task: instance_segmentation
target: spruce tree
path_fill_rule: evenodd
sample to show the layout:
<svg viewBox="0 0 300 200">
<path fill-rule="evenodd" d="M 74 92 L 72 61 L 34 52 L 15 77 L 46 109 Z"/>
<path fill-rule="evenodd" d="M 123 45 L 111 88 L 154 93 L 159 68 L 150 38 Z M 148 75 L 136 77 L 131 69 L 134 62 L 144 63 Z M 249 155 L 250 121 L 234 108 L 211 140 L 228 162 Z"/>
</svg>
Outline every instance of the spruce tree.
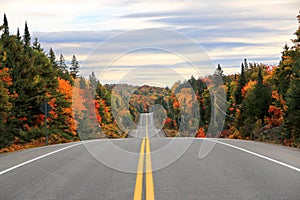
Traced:
<svg viewBox="0 0 300 200">
<path fill-rule="evenodd" d="M 18 40 L 21 41 L 21 38 L 19 28 L 17 28 L 17 35 L 16 35 Z"/>
<path fill-rule="evenodd" d="M 241 104 L 243 99 L 242 94 L 242 90 L 246 83 L 246 81 L 244 69 L 244 65 L 242 62 L 241 67 L 241 73 L 239 78 L 237 87 L 235 93 L 235 97 L 236 103 L 237 105 Z"/>
<path fill-rule="evenodd" d="M 74 85 L 74 82 L 69 72 L 68 73 L 68 68 L 65 62 L 65 59 L 63 55 L 61 54 L 59 59 L 57 63 L 59 77 L 70 82 L 71 85 Z"/>
<path fill-rule="evenodd" d="M 28 28 L 27 22 L 25 22 L 24 36 L 23 37 L 25 47 L 29 47 L 31 43 L 31 38 Z"/>
<path fill-rule="evenodd" d="M 215 72 L 215 74 L 216 74 L 221 77 L 224 75 L 223 72 L 222 68 L 220 64 L 219 63 Z"/>
<path fill-rule="evenodd" d="M 32 48 L 39 51 L 43 51 L 42 47 L 41 49 L 41 44 L 39 43 L 38 38 L 34 38 L 34 40 Z"/>
<path fill-rule="evenodd" d="M 4 15 L 3 24 L 2 28 L 3 26 L 3 34 L 4 36 L 8 36 L 9 34 L 9 28 L 7 18 L 5 13 Z"/>
<path fill-rule="evenodd" d="M 244 60 L 244 64 L 245 70 L 249 69 L 248 63 L 246 57 Z"/>
<path fill-rule="evenodd" d="M 287 90 L 285 95 L 286 105 L 284 116 L 285 137 L 292 140 L 294 146 L 300 146 L 300 122 L 299 124 L 300 118 L 300 11 L 297 17 L 299 25 L 294 35 L 296 35 L 296 39 L 292 40 L 294 44 L 293 46 L 285 51 L 281 63 L 284 64 L 289 64 L 289 68 L 284 69 L 286 70 L 288 69 L 289 81 L 290 84 L 287 86 Z"/>
<path fill-rule="evenodd" d="M 58 66 L 63 73 L 65 73 L 67 70 L 67 65 L 66 65 L 64 56 L 61 54 L 60 53 L 60 57 L 58 62 Z"/>
<path fill-rule="evenodd" d="M 71 63 L 70 72 L 70 73 L 74 80 L 75 79 L 78 77 L 79 69 L 79 64 L 77 60 L 75 55 L 73 55 Z"/>
<path fill-rule="evenodd" d="M 51 46 L 50 48 L 48 58 L 50 59 L 50 63 L 54 66 L 56 66 L 54 67 L 58 66 L 56 61 L 56 57 L 54 52 Z"/>
<path fill-rule="evenodd" d="M 2 42 L 0 43 L 3 43 L 3 48 L 5 49 L 9 44 L 8 45 L 9 41 L 9 30 L 8 23 L 5 13 L 4 16 L 3 25 L 0 26 L 0 31 L 3 30 L 3 34 L 1 36 Z"/>
<path fill-rule="evenodd" d="M 286 104 L 286 109 L 284 115 L 284 124 L 286 135 L 285 133 L 285 138 L 290 139 L 292 140 L 294 144 L 292 145 L 300 147 L 300 95 L 300 79 L 298 76 L 297 78 L 293 80 L 289 88 L 287 93 Z"/>
</svg>

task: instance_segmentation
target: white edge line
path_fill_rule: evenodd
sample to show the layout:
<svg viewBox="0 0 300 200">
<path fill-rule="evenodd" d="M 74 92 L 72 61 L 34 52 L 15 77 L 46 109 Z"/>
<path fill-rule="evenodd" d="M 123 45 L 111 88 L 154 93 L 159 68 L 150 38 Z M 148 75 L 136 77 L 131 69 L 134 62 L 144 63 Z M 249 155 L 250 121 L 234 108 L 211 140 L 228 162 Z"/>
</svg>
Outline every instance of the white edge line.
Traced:
<svg viewBox="0 0 300 200">
<path fill-rule="evenodd" d="M 81 144 L 81 142 L 76 144 L 75 144 L 59 149 L 43 155 L 37 157 L 30 160 L 26 161 L 22 163 L 9 168 L 0 172 L 0 175 L 2 175 L 8 172 L 20 167 L 35 161 L 48 156 L 59 152 L 67 149 Z"/>
<path fill-rule="evenodd" d="M 271 158 L 254 152 L 244 149 L 240 147 L 218 141 L 211 140 L 209 141 L 213 141 L 217 143 L 218 143 L 234 148 L 245 152 L 250 154 L 264 159 L 275 163 L 283 166 L 289 168 L 298 172 L 300 172 L 300 169 L 291 165 L 287 164 L 277 160 Z"/>
</svg>

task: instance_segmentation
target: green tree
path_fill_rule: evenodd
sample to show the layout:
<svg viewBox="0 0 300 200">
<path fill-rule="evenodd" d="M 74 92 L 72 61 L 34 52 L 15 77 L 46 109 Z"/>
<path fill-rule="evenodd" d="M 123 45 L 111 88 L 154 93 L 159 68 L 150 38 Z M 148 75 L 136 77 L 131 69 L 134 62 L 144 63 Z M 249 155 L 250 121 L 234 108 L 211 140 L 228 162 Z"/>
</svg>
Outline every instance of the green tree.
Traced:
<svg viewBox="0 0 300 200">
<path fill-rule="evenodd" d="M 71 76 L 75 79 L 78 77 L 79 69 L 79 62 L 77 60 L 75 55 L 73 55 L 71 62 L 70 72 Z"/>
<path fill-rule="evenodd" d="M 270 103 L 271 97 L 271 90 L 265 84 L 264 86 L 263 79 L 261 70 L 259 67 L 258 78 L 257 83 L 252 90 L 250 90 L 246 97 L 244 105 L 244 110 L 246 118 L 249 118 L 257 120 L 258 119 L 264 120 L 265 116 L 269 115 L 268 114 L 268 109 L 271 102 Z"/>
<path fill-rule="evenodd" d="M 39 43 L 38 38 L 34 38 L 34 40 L 32 48 L 38 51 L 41 51 L 42 53 L 43 49 L 41 48 L 41 44 Z"/>
<path fill-rule="evenodd" d="M 74 82 L 69 72 L 68 71 L 68 67 L 66 63 L 65 64 L 65 59 L 63 55 L 61 54 L 58 61 L 57 60 L 56 64 L 58 68 L 58 72 L 59 76 L 60 77 L 65 80 L 69 81 L 71 85 L 74 85 Z M 51 58 L 52 60 L 54 59 L 52 58 Z M 54 55 L 54 52 L 53 53 Z"/>
<path fill-rule="evenodd" d="M 7 14 L 4 14 L 3 25 L 2 24 L 1 29 L 3 29 L 3 36 L 9 36 L 9 30 L 8 21 L 6 15 Z"/>
<path fill-rule="evenodd" d="M 288 77 L 289 85 L 283 85 L 288 88 L 285 94 L 286 103 L 286 107 L 284 115 L 284 124 L 286 135 L 284 136 L 288 139 L 291 139 L 294 146 L 300 146 L 300 122 L 299 124 L 300 116 L 300 11 L 297 17 L 299 26 L 294 34 L 297 38 L 292 40 L 294 44 L 290 49 L 285 49 L 281 63 L 285 70 L 289 70 L 286 73 Z M 276 78 L 280 79 L 280 76 Z M 282 75 L 283 72 L 280 71 Z"/>
<path fill-rule="evenodd" d="M 241 73 L 238 80 L 238 84 L 235 92 L 235 101 L 237 105 L 241 104 L 243 99 L 242 94 L 242 90 L 246 83 L 245 73 L 244 69 L 244 65 L 242 62 L 241 67 Z"/>
<path fill-rule="evenodd" d="M 53 64 L 51 65 L 57 67 L 58 66 L 56 61 L 56 57 L 54 52 L 52 48 L 53 47 L 50 47 L 48 57 L 50 59 L 50 63 Z"/>
<path fill-rule="evenodd" d="M 59 67 L 61 72 L 64 73 L 66 73 L 68 68 L 65 62 L 65 59 L 63 55 L 61 53 L 60 56 L 58 63 L 58 67 Z"/>
<path fill-rule="evenodd" d="M 246 57 L 244 60 L 244 64 L 245 70 L 249 69 L 248 63 Z"/>
<path fill-rule="evenodd" d="M 31 38 L 27 23 L 26 21 L 25 24 L 24 34 L 23 38 L 25 47 L 29 47 L 31 43 Z"/>
<path fill-rule="evenodd" d="M 289 88 L 287 94 L 286 106 L 286 110 L 284 116 L 284 128 L 285 126 L 286 133 L 285 137 L 292 140 L 294 146 L 300 146 L 300 122 L 299 124 L 300 118 L 300 78 L 298 77 L 294 79 Z"/>
<path fill-rule="evenodd" d="M 268 110 L 271 103 L 271 89 L 264 84 L 261 69 L 259 68 L 258 74 L 257 83 L 253 88 L 248 91 L 242 107 L 243 108 L 242 119 L 244 120 L 243 125 L 243 129 L 244 135 L 245 137 L 249 136 L 252 131 L 254 128 L 253 124 L 259 121 L 258 125 L 259 124 L 263 122 L 266 116 L 268 116 Z"/>
<path fill-rule="evenodd" d="M 17 36 L 16 34 L 18 41 L 21 41 L 21 38 L 19 28 L 17 28 Z"/>
</svg>

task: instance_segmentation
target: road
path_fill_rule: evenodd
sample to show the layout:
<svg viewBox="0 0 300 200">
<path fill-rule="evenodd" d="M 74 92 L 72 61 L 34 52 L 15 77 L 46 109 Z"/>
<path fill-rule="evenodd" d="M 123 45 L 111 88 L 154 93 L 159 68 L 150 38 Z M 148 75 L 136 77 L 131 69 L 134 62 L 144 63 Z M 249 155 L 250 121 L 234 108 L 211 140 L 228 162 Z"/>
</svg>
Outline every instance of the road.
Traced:
<svg viewBox="0 0 300 200">
<path fill-rule="evenodd" d="M 220 140 L 181 138 L 167 138 L 156 134 L 150 114 L 142 114 L 140 120 L 137 132 L 134 138 L 115 140 L 101 140 L 64 144 L 31 149 L 0 155 L 0 200 L 15 199 L 43 199 L 119 199 L 123 200 L 130 199 L 176 199 L 180 200 L 189 199 L 300 199 L 299 189 L 300 185 L 300 151 L 294 149 L 250 141 L 232 140 Z M 109 154 L 122 170 L 126 167 L 132 169 L 132 174 L 120 171 L 100 162 L 96 155 Z M 110 153 L 109 148 L 111 143 L 128 152 L 134 152 L 136 156 L 128 158 Z M 214 144 L 212 149 L 206 157 L 199 159 L 198 155 L 200 147 L 205 144 Z M 183 151 L 183 155 L 173 162 L 168 162 L 176 156 L 176 151 Z M 169 151 L 160 151 L 167 146 Z"/>
<path fill-rule="evenodd" d="M 137 125 L 137 130 L 130 131 L 129 133 L 129 137 L 131 138 L 133 137 L 138 138 L 142 138 L 146 137 L 146 123 L 147 121 L 147 125 L 148 137 L 165 137 L 165 135 L 163 131 L 159 129 L 157 129 L 154 123 L 153 114 L 153 113 L 145 113 L 140 115 L 139 121 Z"/>
</svg>

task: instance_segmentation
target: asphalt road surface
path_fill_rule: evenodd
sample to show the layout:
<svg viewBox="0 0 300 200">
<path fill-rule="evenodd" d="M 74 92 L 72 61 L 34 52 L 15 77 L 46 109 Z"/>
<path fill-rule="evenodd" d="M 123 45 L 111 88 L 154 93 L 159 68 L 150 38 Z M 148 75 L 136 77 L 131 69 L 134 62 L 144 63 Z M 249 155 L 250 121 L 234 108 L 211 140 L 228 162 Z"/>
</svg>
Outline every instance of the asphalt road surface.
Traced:
<svg viewBox="0 0 300 200">
<path fill-rule="evenodd" d="M 54 199 L 116 199 L 120 200 L 135 199 L 176 199 L 180 200 L 191 199 L 300 199 L 300 151 L 294 149 L 268 144 L 253 142 L 249 141 L 181 138 L 167 138 L 160 132 L 156 130 L 153 124 L 153 120 L 149 114 L 141 114 L 137 132 L 131 133 L 132 138 L 119 140 L 98 140 L 49 146 L 0 155 L 0 200 L 15 199 L 41 200 Z M 111 143 L 126 152 L 135 153 L 133 157 L 119 156 L 110 150 Z M 213 144 L 211 151 L 203 158 L 199 159 L 198 155 L 201 145 Z M 117 163 L 115 168 L 103 163 L 99 159 L 103 154 L 110 156 L 112 162 Z M 120 169 L 131 169 L 131 174 L 120 170 Z"/>
</svg>

